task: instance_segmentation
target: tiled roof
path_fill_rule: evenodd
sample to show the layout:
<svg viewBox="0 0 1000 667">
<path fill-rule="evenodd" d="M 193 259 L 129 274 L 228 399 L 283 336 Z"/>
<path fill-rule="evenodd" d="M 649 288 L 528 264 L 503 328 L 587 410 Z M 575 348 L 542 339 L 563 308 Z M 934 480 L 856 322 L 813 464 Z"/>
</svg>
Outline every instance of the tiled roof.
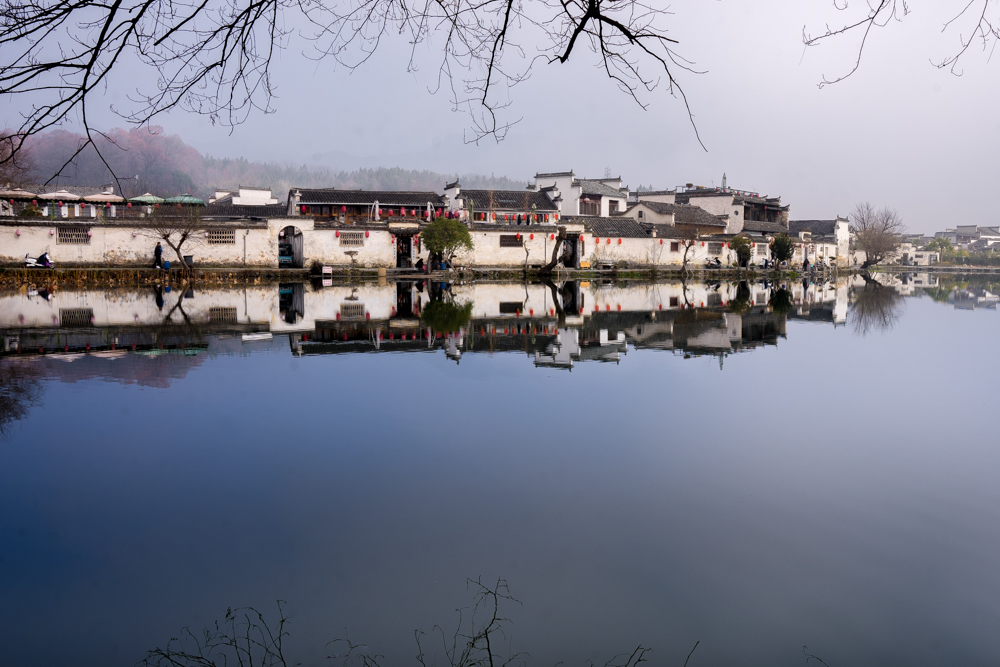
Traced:
<svg viewBox="0 0 1000 667">
<path fill-rule="evenodd" d="M 522 212 L 531 210 L 533 204 L 538 211 L 546 211 L 553 212 L 558 210 L 556 205 L 543 193 L 529 190 L 508 191 L 504 190 L 461 190 L 455 199 L 463 199 L 467 202 L 471 200 L 476 211 L 503 210 Z M 492 194 L 492 205 L 490 198 Z"/>
<path fill-rule="evenodd" d="M 567 172 L 536 173 L 535 179 L 544 178 L 569 177 L 573 177 L 575 175 L 572 170 Z"/>
<path fill-rule="evenodd" d="M 835 232 L 837 220 L 794 220 L 789 222 L 789 231 L 793 234 L 797 234 L 803 231 L 807 231 L 814 235 L 833 235 Z"/>
<path fill-rule="evenodd" d="M 597 237 L 621 237 L 630 238 L 650 236 L 651 226 L 641 224 L 631 218 L 621 216 L 611 217 L 569 216 L 563 219 L 568 222 L 582 222 L 587 232 Z"/>
<path fill-rule="evenodd" d="M 206 205 L 200 214 L 204 217 L 239 217 L 270 218 L 287 217 L 287 205 L 283 203 L 268 205 L 232 205 L 231 199 Z"/>
<path fill-rule="evenodd" d="M 676 209 L 683 205 L 674 204 L 663 202 L 641 200 L 629 207 L 630 209 L 635 206 L 640 204 L 653 211 L 659 214 L 667 215 L 674 214 Z"/>
<path fill-rule="evenodd" d="M 611 187 L 602 182 L 595 180 L 578 179 L 572 184 L 581 186 L 583 194 L 604 196 L 618 198 L 626 198 L 626 194 L 621 191 Z"/>
<path fill-rule="evenodd" d="M 788 233 L 789 229 L 779 223 L 760 221 L 753 221 L 749 220 L 744 222 L 743 228 L 745 231 L 749 231 L 767 233 Z"/>
<path fill-rule="evenodd" d="M 700 207 L 692 205 L 685 204 L 683 205 L 674 205 L 674 220 L 675 224 L 723 227 L 727 226 L 727 222 L 723 219 L 706 211 Z"/>
<path fill-rule="evenodd" d="M 114 192 L 113 186 L 101 185 L 103 186 L 85 186 L 54 184 L 49 185 L 33 184 L 23 185 L 20 189 L 36 194 L 40 194 L 60 191 L 64 191 L 77 196 L 83 197 L 100 194 L 110 191 Z"/>
<path fill-rule="evenodd" d="M 634 194 L 641 200 L 643 196 L 653 196 L 672 195 L 676 195 L 676 190 L 646 190 L 638 191 Z"/>
<path fill-rule="evenodd" d="M 301 193 L 300 204 L 333 204 L 370 205 L 377 201 L 382 205 L 387 206 L 424 207 L 429 202 L 433 205 L 443 203 L 442 196 L 434 192 L 396 191 L 376 191 L 354 190 L 291 188 L 291 195 L 297 191 Z"/>
</svg>

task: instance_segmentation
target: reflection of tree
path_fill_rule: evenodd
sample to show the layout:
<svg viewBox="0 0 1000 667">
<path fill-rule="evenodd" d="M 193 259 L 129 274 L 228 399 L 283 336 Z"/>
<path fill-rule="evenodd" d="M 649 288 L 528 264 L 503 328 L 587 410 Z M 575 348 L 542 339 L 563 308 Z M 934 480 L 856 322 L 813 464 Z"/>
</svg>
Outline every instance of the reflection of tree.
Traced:
<svg viewBox="0 0 1000 667">
<path fill-rule="evenodd" d="M 777 315 L 786 315 L 793 309 L 793 300 L 791 292 L 785 288 L 780 288 L 772 292 L 769 302 L 773 313 Z"/>
<path fill-rule="evenodd" d="M 23 364 L 8 361 L 0 361 L 0 438 L 5 438 L 10 432 L 14 423 L 26 417 L 31 406 L 38 404 L 41 396 L 41 385 L 36 373 Z"/>
<path fill-rule="evenodd" d="M 855 300 L 851 311 L 853 318 L 853 328 L 858 335 L 865 336 L 875 331 L 884 333 L 892 329 L 900 317 L 903 305 L 902 296 L 894 288 L 883 285 L 873 278 L 863 274 L 865 285 L 854 293 Z"/>
<path fill-rule="evenodd" d="M 729 307 L 731 311 L 741 314 L 745 313 L 751 309 L 752 305 L 752 294 L 749 285 L 747 281 L 741 281 L 738 285 L 734 296 L 729 303 Z"/>
<path fill-rule="evenodd" d="M 435 331 L 445 333 L 455 332 L 465 327 L 471 318 L 473 307 L 471 302 L 459 305 L 449 298 L 437 298 L 432 300 L 423 307 L 421 318 L 426 325 Z"/>
<path fill-rule="evenodd" d="M 289 634 L 286 628 L 288 619 L 284 612 L 284 603 L 278 602 L 278 622 L 272 627 L 262 613 L 252 608 L 228 609 L 224 620 L 196 634 L 186 628 L 163 648 L 152 649 L 140 664 L 144 667 L 221 667 L 233 665 L 258 665 L 262 667 L 287 667 L 290 663 L 285 655 L 284 643 Z M 512 651 L 509 631 L 510 619 L 501 612 L 501 607 L 521 604 L 511 593 L 505 580 L 500 578 L 491 586 L 470 578 L 467 585 L 475 592 L 472 611 L 465 615 L 460 608 L 457 625 L 452 632 L 436 624 L 430 634 L 415 630 L 417 649 L 416 663 L 422 667 L 501 667 L 514 664 L 526 665 L 527 653 Z M 366 645 L 343 637 L 327 644 L 339 652 L 327 657 L 345 666 L 380 667 L 385 657 L 374 652 Z M 604 663 L 608 667 L 635 667 L 644 662 L 651 649 L 640 645 L 631 651 L 619 654 Z M 427 644 L 428 637 L 432 638 L 437 650 Z M 698 646 L 697 641 L 688 658 Z"/>
</svg>

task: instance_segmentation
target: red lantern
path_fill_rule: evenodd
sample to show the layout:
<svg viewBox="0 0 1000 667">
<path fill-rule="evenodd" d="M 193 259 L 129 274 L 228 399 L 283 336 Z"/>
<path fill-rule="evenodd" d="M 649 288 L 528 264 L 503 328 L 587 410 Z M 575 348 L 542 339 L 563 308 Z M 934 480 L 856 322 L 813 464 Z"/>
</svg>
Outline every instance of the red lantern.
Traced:
<svg viewBox="0 0 1000 667">
<path fill-rule="evenodd" d="M 132 203 L 130 202 L 127 203 L 127 208 L 131 208 L 132 207 Z"/>
<path fill-rule="evenodd" d="M 606 241 L 607 244 L 611 244 L 611 238 L 607 238 Z"/>
<path fill-rule="evenodd" d="M 369 236 L 369 230 L 366 230 L 365 233 L 365 237 L 368 238 Z"/>
<path fill-rule="evenodd" d="M 37 200 L 32 200 L 32 204 L 33 206 L 37 206 Z"/>
<path fill-rule="evenodd" d="M 335 237 L 338 237 L 338 239 L 340 235 L 340 231 L 338 230 L 337 230 L 335 232 Z"/>
<path fill-rule="evenodd" d="M 441 209 L 437 209 L 436 212 L 437 217 L 441 217 L 442 213 L 442 211 Z"/>
<path fill-rule="evenodd" d="M 341 208 L 341 212 L 344 213 L 348 212 L 347 211 L 347 207 L 346 206 L 342 206 Z"/>
<path fill-rule="evenodd" d="M 550 240 L 554 240 L 555 236 L 555 234 L 550 234 Z"/>
<path fill-rule="evenodd" d="M 703 242 L 701 244 L 703 248 L 705 246 L 705 242 Z"/>
<path fill-rule="evenodd" d="M 495 221 L 496 221 L 496 213 L 493 213 L 492 216 L 492 220 Z"/>
<path fill-rule="evenodd" d="M 545 218 L 544 218 L 547 223 L 549 220 L 549 214 L 545 214 Z"/>
<path fill-rule="evenodd" d="M 661 245 L 663 245 L 663 241 L 661 238 L 659 241 L 660 246 Z"/>
<path fill-rule="evenodd" d="M 521 237 L 520 233 L 517 233 L 516 235 L 516 239 L 519 240 L 521 239 Z"/>
<path fill-rule="evenodd" d="M 301 213 L 304 214 L 307 212 L 308 208 L 306 205 L 301 205 L 300 210 Z"/>
<path fill-rule="evenodd" d="M 618 241 L 617 241 L 620 246 L 622 243 L 622 239 L 620 238 L 618 238 Z"/>
<path fill-rule="evenodd" d="M 581 234 L 579 238 L 579 239 L 581 242 L 584 241 L 584 236 Z"/>
<path fill-rule="evenodd" d="M 383 211 L 380 207 L 378 210 L 378 214 L 381 216 L 383 213 Z"/>
<path fill-rule="evenodd" d="M 534 234 L 532 234 L 534 233 L 530 234 L 529 240 L 533 240 L 534 238 Z"/>
<path fill-rule="evenodd" d="M 63 202 L 61 201 L 59 201 L 58 204 L 61 208 L 63 206 Z"/>
<path fill-rule="evenodd" d="M 600 244 L 600 238 L 596 236 L 595 241 L 596 244 Z M 581 240 L 583 240 L 583 238 L 581 235 Z"/>
<path fill-rule="evenodd" d="M 107 202 L 105 206 L 106 208 L 110 208 L 111 206 L 110 202 Z"/>
</svg>

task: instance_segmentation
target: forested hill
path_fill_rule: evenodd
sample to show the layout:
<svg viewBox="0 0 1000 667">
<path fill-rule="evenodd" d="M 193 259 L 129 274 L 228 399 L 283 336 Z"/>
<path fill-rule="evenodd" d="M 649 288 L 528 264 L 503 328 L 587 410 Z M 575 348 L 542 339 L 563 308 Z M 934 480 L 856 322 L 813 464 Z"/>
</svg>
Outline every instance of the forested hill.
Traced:
<svg viewBox="0 0 1000 667">
<path fill-rule="evenodd" d="M 162 196 L 170 196 L 187 192 L 202 197 L 208 197 L 215 188 L 234 188 L 239 185 L 269 187 L 279 199 L 284 199 L 290 187 L 331 187 L 344 189 L 441 191 L 446 182 L 455 180 L 458 175 L 391 167 L 338 171 L 322 167 L 273 162 L 255 162 L 242 158 L 217 158 L 203 154 L 176 135 L 168 135 L 159 127 L 128 129 L 115 128 L 98 141 L 103 155 L 119 178 L 125 195 L 132 196 L 148 192 Z M 32 182 L 46 182 L 84 142 L 84 136 L 61 130 L 56 130 L 32 137 L 26 143 L 33 169 Z M 53 184 L 99 185 L 113 182 L 112 174 L 92 147 L 87 147 Z M 464 187 L 490 189 L 522 189 L 527 183 L 502 177 L 465 174 L 460 177 Z"/>
</svg>

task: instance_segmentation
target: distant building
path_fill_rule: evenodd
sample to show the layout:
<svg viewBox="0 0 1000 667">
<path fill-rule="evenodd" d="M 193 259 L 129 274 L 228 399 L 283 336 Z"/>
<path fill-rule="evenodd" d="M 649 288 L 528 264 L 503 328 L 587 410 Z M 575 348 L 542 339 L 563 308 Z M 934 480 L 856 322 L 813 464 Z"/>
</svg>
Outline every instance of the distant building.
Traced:
<svg viewBox="0 0 1000 667">
<path fill-rule="evenodd" d="M 578 178 L 572 170 L 567 172 L 536 173 L 534 185 L 529 186 L 529 190 L 553 193 L 553 201 L 560 200 L 560 214 L 567 216 L 610 216 L 626 210 L 629 196 L 629 189 L 623 186 L 621 178 L 590 179 Z"/>
<path fill-rule="evenodd" d="M 788 222 L 788 233 L 799 240 L 793 262 L 800 262 L 807 258 L 812 262 L 820 260 L 826 263 L 850 264 L 850 237 L 849 220 L 839 217 L 831 220 L 798 220 Z"/>
<path fill-rule="evenodd" d="M 722 234 L 726 232 L 728 224 L 726 219 L 712 214 L 698 206 L 687 204 L 676 204 L 640 199 L 618 215 L 631 218 L 637 222 L 645 224 L 668 226 L 675 229 L 661 231 L 660 236 L 669 236 L 675 231 L 693 231 L 696 235 L 715 234 Z"/>
<path fill-rule="evenodd" d="M 468 216 L 471 212 L 472 221 L 503 224 L 553 223 L 557 220 L 562 202 L 557 188 L 549 187 L 539 190 L 529 189 L 512 191 L 506 190 L 463 190 L 458 180 L 445 185 L 445 195 L 449 210 Z"/>
</svg>

